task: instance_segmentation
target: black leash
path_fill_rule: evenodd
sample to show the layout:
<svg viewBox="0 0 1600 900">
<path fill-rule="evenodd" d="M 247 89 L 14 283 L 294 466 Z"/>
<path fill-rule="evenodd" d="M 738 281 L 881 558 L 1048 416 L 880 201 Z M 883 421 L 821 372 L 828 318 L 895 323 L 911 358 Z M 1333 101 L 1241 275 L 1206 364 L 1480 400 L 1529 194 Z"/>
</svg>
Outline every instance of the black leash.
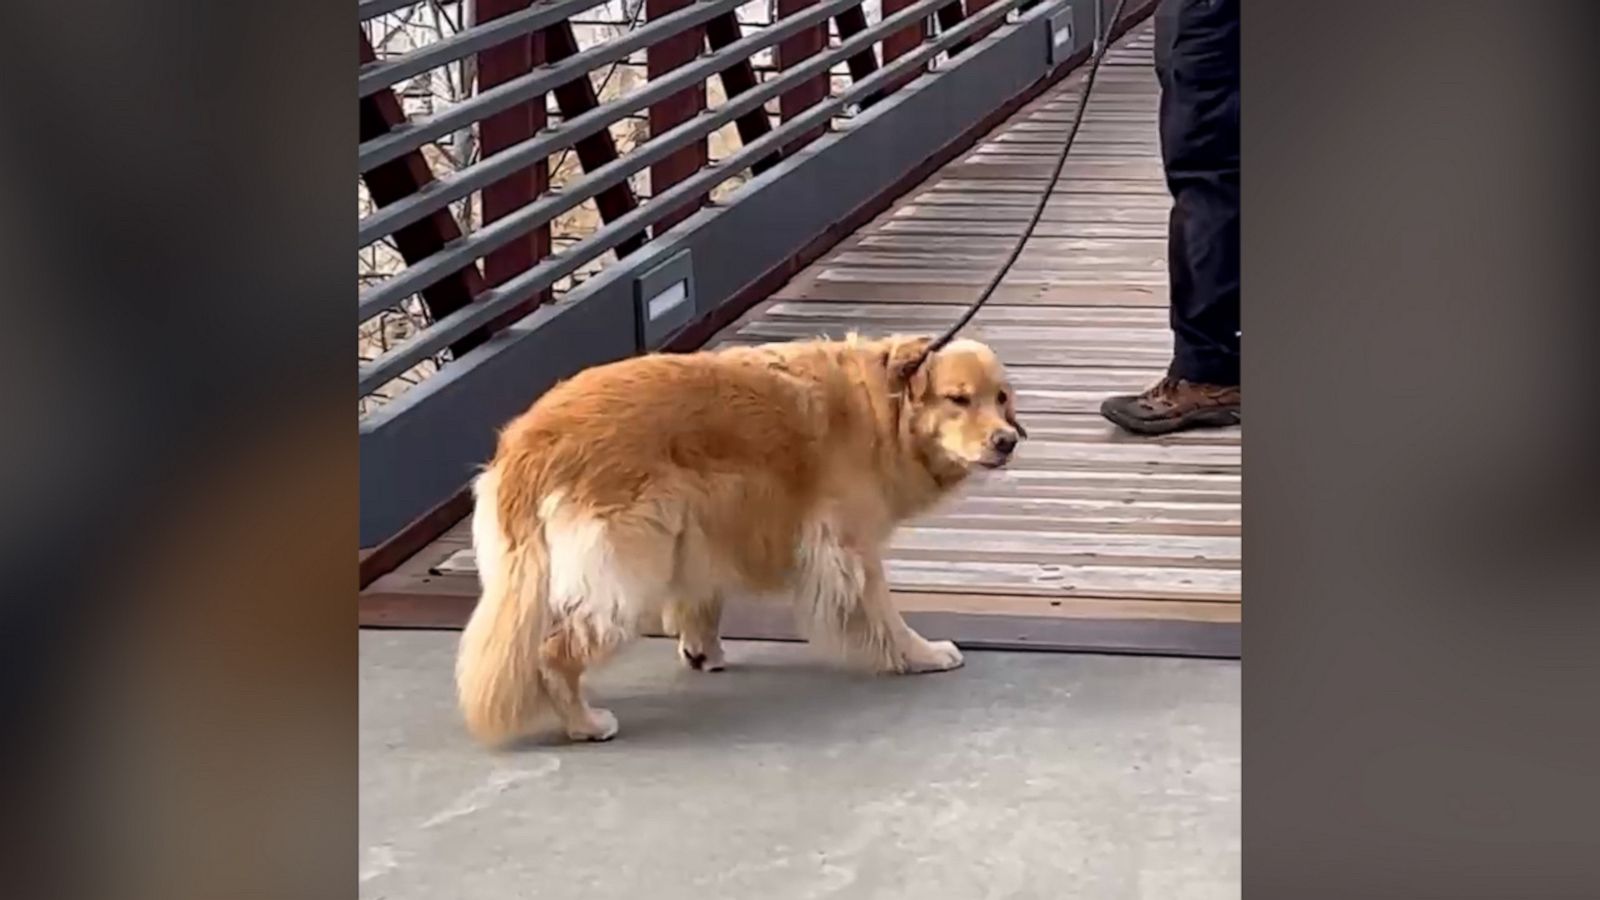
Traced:
<svg viewBox="0 0 1600 900">
<path fill-rule="evenodd" d="M 1104 26 L 1104 32 L 1096 37 L 1098 45 L 1092 55 L 1080 98 L 1067 136 L 1055 163 L 1053 172 L 1026 227 L 1007 259 L 977 298 L 954 324 L 938 337 L 918 356 L 907 365 L 903 372 L 903 384 L 925 363 L 928 358 L 948 344 L 971 320 L 992 295 L 1017 261 L 1034 232 L 1060 179 L 1069 153 L 1080 127 L 1101 61 L 1110 49 L 1112 33 L 1124 10 L 1126 0 L 1118 0 L 1116 7 Z"/>
</svg>

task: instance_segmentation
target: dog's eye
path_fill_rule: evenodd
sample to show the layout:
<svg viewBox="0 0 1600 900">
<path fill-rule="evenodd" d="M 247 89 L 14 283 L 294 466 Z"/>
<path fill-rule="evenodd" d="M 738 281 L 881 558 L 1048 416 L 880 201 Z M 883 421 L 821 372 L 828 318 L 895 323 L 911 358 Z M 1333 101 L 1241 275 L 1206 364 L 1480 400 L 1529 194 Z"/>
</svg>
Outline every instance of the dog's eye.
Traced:
<svg viewBox="0 0 1600 900">
<path fill-rule="evenodd" d="M 970 404 L 970 397 L 963 395 L 949 395 L 946 399 L 958 406 L 965 407 Z"/>
<path fill-rule="evenodd" d="M 1006 391 L 1000 391 L 997 397 L 997 403 L 1004 406 L 1008 400 L 1008 395 Z"/>
</svg>

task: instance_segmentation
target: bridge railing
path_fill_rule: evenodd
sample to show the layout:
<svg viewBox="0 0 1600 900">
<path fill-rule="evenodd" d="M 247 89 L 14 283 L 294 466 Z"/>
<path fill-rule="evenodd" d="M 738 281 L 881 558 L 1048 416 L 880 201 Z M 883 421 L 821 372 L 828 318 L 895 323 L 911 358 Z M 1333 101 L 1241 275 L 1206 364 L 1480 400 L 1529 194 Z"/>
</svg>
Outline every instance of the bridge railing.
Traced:
<svg viewBox="0 0 1600 900">
<path fill-rule="evenodd" d="M 962 138 L 1089 46 L 1099 3 L 1065 0 L 1027 5 L 1026 0 L 883 0 L 880 13 L 856 0 L 772 0 L 770 20 L 754 25 L 739 12 L 763 7 L 745 0 L 630 0 L 541 0 L 475 0 L 476 19 L 438 37 L 385 55 L 373 43 L 374 26 L 438 1 L 361 0 L 359 171 L 369 204 L 358 225 L 358 248 L 386 247 L 402 262 L 366 279 L 357 303 L 361 324 L 407 306 L 422 313 L 415 326 L 386 339 L 359 363 L 362 445 L 362 545 L 371 546 L 458 492 L 493 446 L 494 429 L 554 382 L 588 366 L 659 347 L 770 289 Z M 447 104 L 408 114 L 404 86 L 451 65 L 477 88 Z M 584 25 L 620 1 L 628 26 L 586 43 L 579 39 Z M 440 167 L 437 145 L 466 134 L 476 146 L 473 157 Z M 551 226 L 582 209 L 590 222 L 556 248 Z M 646 74 L 628 89 L 606 92 L 615 68 L 640 64 Z M 573 156 L 579 168 L 553 185 L 549 161 Z"/>
</svg>

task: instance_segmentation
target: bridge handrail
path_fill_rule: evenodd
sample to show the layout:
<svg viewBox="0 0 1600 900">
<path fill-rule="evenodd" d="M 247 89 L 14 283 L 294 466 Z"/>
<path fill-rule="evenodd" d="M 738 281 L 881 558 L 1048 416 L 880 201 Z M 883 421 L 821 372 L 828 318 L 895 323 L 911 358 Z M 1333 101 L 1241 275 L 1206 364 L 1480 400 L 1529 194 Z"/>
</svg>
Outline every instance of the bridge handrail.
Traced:
<svg viewBox="0 0 1600 900">
<path fill-rule="evenodd" d="M 677 203 L 716 187 L 765 155 L 811 130 L 827 126 L 834 115 L 1005 15 L 1024 0 L 1001 0 L 866 78 L 755 140 L 717 164 L 705 168 L 560 253 L 553 254 L 523 274 L 478 296 L 475 302 L 436 321 L 409 340 L 360 368 L 359 387 L 363 397 L 423 360 L 537 294 L 677 208 Z M 950 0 L 919 0 L 833 49 L 815 56 L 642 144 L 636 150 L 584 175 L 581 179 L 437 253 L 361 296 L 363 316 L 370 316 L 577 205 L 692 142 L 707 135 L 807 79 L 822 74 L 889 33 L 932 13 Z M 421 204 L 428 212 L 444 207 L 449 198 L 429 193 Z M 595 111 L 608 110 L 613 121 L 625 114 L 620 103 L 608 103 Z"/>
</svg>

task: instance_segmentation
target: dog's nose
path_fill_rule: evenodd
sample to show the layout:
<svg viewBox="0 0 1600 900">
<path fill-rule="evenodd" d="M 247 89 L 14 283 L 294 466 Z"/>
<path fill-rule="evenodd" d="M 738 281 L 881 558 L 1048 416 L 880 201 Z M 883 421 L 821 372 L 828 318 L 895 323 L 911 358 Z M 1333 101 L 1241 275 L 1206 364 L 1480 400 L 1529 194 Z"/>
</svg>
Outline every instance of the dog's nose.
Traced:
<svg viewBox="0 0 1600 900">
<path fill-rule="evenodd" d="M 991 437 L 990 442 L 993 449 L 1003 454 L 1010 454 L 1015 448 L 1018 442 L 1018 437 L 1014 432 L 1006 431 L 995 432 Z"/>
</svg>

